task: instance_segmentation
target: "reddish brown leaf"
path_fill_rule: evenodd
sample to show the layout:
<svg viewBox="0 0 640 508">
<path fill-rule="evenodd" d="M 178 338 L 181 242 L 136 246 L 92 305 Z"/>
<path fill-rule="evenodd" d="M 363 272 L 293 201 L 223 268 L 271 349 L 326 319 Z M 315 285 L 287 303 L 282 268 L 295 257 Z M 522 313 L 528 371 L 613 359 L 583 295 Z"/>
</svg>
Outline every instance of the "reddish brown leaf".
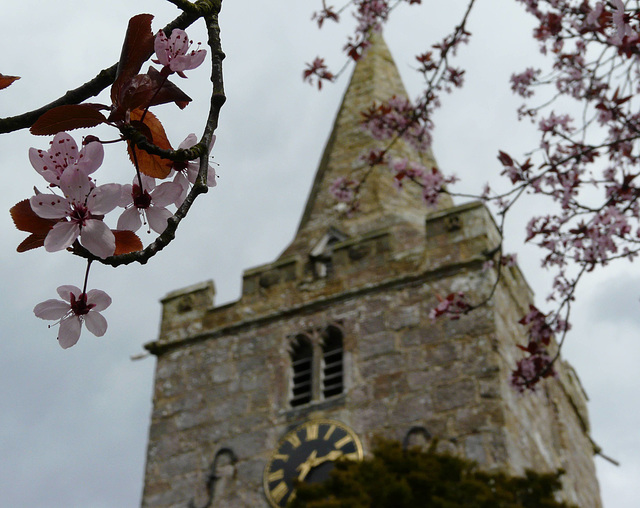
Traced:
<svg viewBox="0 0 640 508">
<path fill-rule="evenodd" d="M 141 67 L 144 62 L 150 58 L 154 51 L 154 37 L 151 31 L 151 23 L 153 16 L 149 14 L 140 14 L 131 18 L 129 22 L 122 49 L 115 80 L 111 90 L 111 98 L 113 103 L 117 105 L 121 87 L 139 73 Z"/>
<path fill-rule="evenodd" d="M 10 209 L 10 213 L 16 227 L 19 230 L 32 233 L 38 233 L 47 232 L 59 220 L 51 219 L 45 219 L 40 217 L 33 212 L 28 199 L 25 199 L 15 205 Z"/>
<path fill-rule="evenodd" d="M 18 230 L 33 233 L 28 237 L 18 246 L 17 251 L 22 252 L 39 247 L 43 246 L 45 237 L 49 231 L 58 221 L 53 219 L 44 219 L 36 215 L 30 207 L 29 200 L 25 199 L 15 205 L 10 209 L 10 213 L 15 225 Z"/>
<path fill-rule="evenodd" d="M 59 132 L 71 130 L 79 128 L 93 127 L 106 121 L 105 116 L 96 109 L 100 106 L 92 105 L 62 105 L 48 111 L 39 117 L 29 130 L 33 135 L 54 135 Z"/>
<path fill-rule="evenodd" d="M 162 77 L 161 73 L 151 66 L 148 71 L 148 74 L 153 81 L 160 89 L 151 102 L 150 106 L 174 102 L 180 109 L 184 109 L 192 99 L 186 94 L 176 85 L 169 80 Z"/>
<path fill-rule="evenodd" d="M 22 242 L 18 246 L 16 250 L 21 253 L 33 249 L 44 246 L 44 241 L 46 234 L 42 235 L 36 234 L 31 234 Z"/>
<path fill-rule="evenodd" d="M 501 151 L 499 151 L 498 160 L 505 166 L 513 166 L 513 161 L 511 157 L 506 153 Z"/>
<path fill-rule="evenodd" d="M 143 249 L 143 245 L 140 239 L 134 232 L 125 230 L 112 230 L 116 240 L 116 246 L 114 254 L 115 255 L 125 254 L 142 250 Z"/>
<path fill-rule="evenodd" d="M 2 89 L 6 88 L 12 84 L 12 83 L 17 80 L 21 78 L 17 76 L 7 76 L 0 73 L 0 89 Z"/>
<path fill-rule="evenodd" d="M 148 141 L 163 149 L 170 150 L 172 149 L 161 122 L 152 113 L 147 112 L 144 119 L 144 125 L 139 124 L 143 113 L 142 110 L 138 109 L 131 112 L 131 120 L 133 125 L 144 134 Z M 143 150 L 135 147 L 135 155 L 141 172 L 148 176 L 162 179 L 167 177 L 171 170 L 173 162 L 158 156 L 149 154 Z M 133 154 L 134 147 L 129 141 L 128 146 L 129 155 L 132 161 L 135 160 Z"/>
</svg>

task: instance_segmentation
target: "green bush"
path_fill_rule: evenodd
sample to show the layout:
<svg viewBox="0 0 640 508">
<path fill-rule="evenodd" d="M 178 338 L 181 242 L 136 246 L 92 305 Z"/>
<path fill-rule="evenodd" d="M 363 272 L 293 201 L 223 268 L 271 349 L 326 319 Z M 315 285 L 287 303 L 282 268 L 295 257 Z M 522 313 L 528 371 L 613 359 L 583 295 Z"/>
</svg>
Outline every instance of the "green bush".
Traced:
<svg viewBox="0 0 640 508">
<path fill-rule="evenodd" d="M 405 450 L 396 441 L 378 440 L 375 444 L 372 457 L 360 462 L 338 461 L 327 482 L 312 484 L 298 483 L 296 497 L 288 506 L 292 508 L 508 508 L 571 508 L 568 504 L 555 500 L 555 493 L 561 488 L 560 477 L 562 472 L 543 474 L 527 471 L 525 477 L 514 477 L 501 473 L 489 473 L 479 470 L 474 462 L 447 454 L 436 453 L 433 446 L 427 452 L 416 448 Z"/>
</svg>

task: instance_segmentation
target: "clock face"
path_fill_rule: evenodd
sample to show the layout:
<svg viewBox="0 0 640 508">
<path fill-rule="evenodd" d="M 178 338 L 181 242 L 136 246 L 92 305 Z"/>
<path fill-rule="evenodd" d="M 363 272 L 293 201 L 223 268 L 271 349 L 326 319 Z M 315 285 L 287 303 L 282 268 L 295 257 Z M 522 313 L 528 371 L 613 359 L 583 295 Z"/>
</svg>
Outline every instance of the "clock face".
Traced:
<svg viewBox="0 0 640 508">
<path fill-rule="evenodd" d="M 294 488 L 295 481 L 318 482 L 326 480 L 337 458 L 345 458 L 353 460 L 361 460 L 363 456 L 362 445 L 356 434 L 347 426 L 337 421 L 324 419 L 316 419 L 305 422 L 286 434 L 279 444 L 277 449 L 272 455 L 265 469 L 263 483 L 266 497 L 273 508 L 283 508 L 295 493 Z"/>
</svg>

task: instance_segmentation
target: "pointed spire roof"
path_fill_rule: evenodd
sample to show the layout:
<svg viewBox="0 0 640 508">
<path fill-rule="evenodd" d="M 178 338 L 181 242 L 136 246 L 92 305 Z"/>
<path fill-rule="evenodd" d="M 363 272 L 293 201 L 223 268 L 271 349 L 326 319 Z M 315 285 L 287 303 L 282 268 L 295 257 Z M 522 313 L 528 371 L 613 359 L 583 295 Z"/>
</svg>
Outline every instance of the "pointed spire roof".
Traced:
<svg viewBox="0 0 640 508">
<path fill-rule="evenodd" d="M 347 218 L 330 191 L 331 184 L 339 177 L 354 178 L 363 175 L 368 166 L 358 158 L 372 148 L 385 146 L 384 142 L 377 141 L 361 128 L 362 113 L 374 103 L 380 103 L 394 96 L 408 96 L 389 50 L 381 35 L 375 33 L 371 38 L 371 44 L 365 56 L 357 62 L 334 123 L 332 132 L 327 142 L 295 239 L 282 256 L 298 251 L 309 251 L 332 227 L 349 236 L 355 236 L 400 222 L 413 223 L 419 228 L 424 228 L 424 218 L 427 211 L 417 186 L 407 186 L 401 193 L 395 188 L 388 167 L 377 166 L 367 177 L 366 182 L 360 191 L 359 210 Z M 428 167 L 436 164 L 431 152 L 421 153 L 399 140 L 393 147 L 393 154 L 420 162 Z M 441 207 L 451 206 L 449 198 L 443 200 Z"/>
</svg>

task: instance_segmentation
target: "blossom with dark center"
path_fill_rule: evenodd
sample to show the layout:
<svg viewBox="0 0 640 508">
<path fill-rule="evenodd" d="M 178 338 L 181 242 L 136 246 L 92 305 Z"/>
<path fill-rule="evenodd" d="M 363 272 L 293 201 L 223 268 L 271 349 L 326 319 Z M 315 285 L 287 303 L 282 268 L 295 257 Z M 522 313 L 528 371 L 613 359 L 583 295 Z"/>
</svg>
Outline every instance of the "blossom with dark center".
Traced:
<svg viewBox="0 0 640 508">
<path fill-rule="evenodd" d="M 59 186 L 64 195 L 60 196 L 52 193 L 40 193 L 30 198 L 30 204 L 33 211 L 40 217 L 47 219 L 66 219 L 55 224 L 45 238 L 44 246 L 47 251 L 53 252 L 65 249 L 70 246 L 79 236 L 83 246 L 93 254 L 101 258 L 105 258 L 113 254 L 115 250 L 115 237 L 110 229 L 103 221 L 104 215 L 114 209 L 119 203 L 121 192 L 121 184 L 108 184 L 96 187 L 87 175 L 77 166 L 71 170 L 65 171 L 59 181 Z"/>
<path fill-rule="evenodd" d="M 121 215 L 117 224 L 117 230 L 137 231 L 142 225 L 142 218 L 156 233 L 161 234 L 166 228 L 168 219 L 173 214 L 165 207 L 175 202 L 182 192 L 182 187 L 178 183 L 166 182 L 156 186 L 155 179 L 142 175 L 141 178 L 143 186 L 141 189 L 139 180 L 136 176 L 132 184 L 122 185 L 122 196 L 120 205 L 126 209 Z"/>
<path fill-rule="evenodd" d="M 61 347 L 65 349 L 75 345 L 80 336 L 83 323 L 91 333 L 99 337 L 105 335 L 107 328 L 107 321 L 99 312 L 108 308 L 112 301 L 104 291 L 93 289 L 85 293 L 77 287 L 72 285 L 65 285 L 57 288 L 57 292 L 63 300 L 51 299 L 42 302 L 35 306 L 34 313 L 37 317 L 47 320 L 56 320 L 59 325 L 58 340 Z"/>
</svg>

